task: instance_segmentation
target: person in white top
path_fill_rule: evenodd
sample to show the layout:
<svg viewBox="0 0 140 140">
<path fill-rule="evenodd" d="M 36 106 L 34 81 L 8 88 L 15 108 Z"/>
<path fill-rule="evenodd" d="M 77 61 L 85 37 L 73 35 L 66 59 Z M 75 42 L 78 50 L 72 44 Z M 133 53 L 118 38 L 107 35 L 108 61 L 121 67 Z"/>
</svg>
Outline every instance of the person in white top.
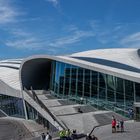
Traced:
<svg viewBox="0 0 140 140">
<path fill-rule="evenodd" d="M 52 139 L 51 135 L 47 132 L 45 139 L 46 140 L 51 140 Z"/>
</svg>

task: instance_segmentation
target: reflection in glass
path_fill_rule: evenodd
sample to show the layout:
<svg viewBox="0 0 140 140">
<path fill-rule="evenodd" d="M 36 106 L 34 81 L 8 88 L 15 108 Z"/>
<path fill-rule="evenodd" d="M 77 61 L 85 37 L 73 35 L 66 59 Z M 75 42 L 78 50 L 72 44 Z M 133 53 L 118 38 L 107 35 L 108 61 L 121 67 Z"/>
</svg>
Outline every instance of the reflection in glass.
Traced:
<svg viewBox="0 0 140 140">
<path fill-rule="evenodd" d="M 74 65 L 71 69 L 71 90 L 70 94 L 72 95 L 76 95 L 76 77 L 77 71 L 77 67 L 74 67 Z"/>
<path fill-rule="evenodd" d="M 65 96 L 70 95 L 76 99 L 79 100 L 81 96 L 82 97 L 86 99 L 87 97 L 89 98 L 91 103 L 106 107 L 106 108 L 115 110 L 118 112 L 122 112 L 125 110 L 127 111 L 129 107 L 132 107 L 134 100 L 134 92 L 136 95 L 136 100 L 140 102 L 140 83 L 135 83 L 131 81 L 127 80 L 107 74 L 106 74 L 91 70 L 82 68 L 83 67 L 79 67 L 69 64 L 62 63 L 56 61 L 52 66 L 52 71 L 53 71 L 51 76 L 53 80 L 52 85 L 51 83 L 51 88 L 56 94 L 60 94 L 62 97 Z"/>
<path fill-rule="evenodd" d="M 140 83 L 135 83 L 135 87 L 136 99 L 137 102 L 140 102 Z"/>
<path fill-rule="evenodd" d="M 97 92 L 98 88 L 97 90 L 98 84 L 98 74 L 100 73 L 93 71 L 92 70 L 91 79 L 92 77 L 91 82 L 91 97 L 93 98 L 97 98 L 98 90 Z"/>
<path fill-rule="evenodd" d="M 78 68 L 78 79 L 77 88 L 77 92 L 78 96 L 82 97 L 83 93 L 83 69 L 82 68 Z"/>
<path fill-rule="evenodd" d="M 7 115 L 12 116 L 24 118 L 25 117 L 24 112 L 23 103 L 22 99 L 15 97 L 13 97 L 5 95 L 0 94 L 0 109 L 6 113 Z"/>
<path fill-rule="evenodd" d="M 85 78 L 84 83 L 84 96 L 86 97 L 90 97 L 90 70 L 86 69 L 85 68 L 84 80 Z"/>
</svg>

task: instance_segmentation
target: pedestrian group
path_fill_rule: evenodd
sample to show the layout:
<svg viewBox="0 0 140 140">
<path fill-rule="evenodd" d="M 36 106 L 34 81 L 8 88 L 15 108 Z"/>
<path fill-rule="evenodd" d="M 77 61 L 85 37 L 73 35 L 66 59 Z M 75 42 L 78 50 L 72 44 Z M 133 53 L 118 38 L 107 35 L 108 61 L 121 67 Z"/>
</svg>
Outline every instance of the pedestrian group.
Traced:
<svg viewBox="0 0 140 140">
<path fill-rule="evenodd" d="M 41 140 L 52 140 L 52 137 L 49 133 L 48 131 L 45 136 L 45 133 L 42 133 L 41 138 Z"/>
<path fill-rule="evenodd" d="M 77 135 L 76 130 L 73 130 L 71 133 L 70 129 L 66 129 L 68 130 L 61 130 L 59 133 L 60 140 L 72 140 L 77 139 Z"/>
<path fill-rule="evenodd" d="M 119 120 L 121 121 L 117 120 L 116 119 L 113 115 L 112 117 L 112 133 L 120 132 L 124 132 L 124 123 L 123 119 Z"/>
</svg>

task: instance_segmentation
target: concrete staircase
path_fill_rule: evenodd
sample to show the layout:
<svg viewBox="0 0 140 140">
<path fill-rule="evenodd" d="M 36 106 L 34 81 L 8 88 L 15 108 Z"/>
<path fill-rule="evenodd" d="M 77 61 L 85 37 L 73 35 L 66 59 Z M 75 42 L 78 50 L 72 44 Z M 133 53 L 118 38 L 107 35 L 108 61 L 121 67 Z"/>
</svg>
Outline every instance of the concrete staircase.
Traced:
<svg viewBox="0 0 140 140">
<path fill-rule="evenodd" d="M 70 129 L 76 129 L 78 133 L 89 133 L 92 129 L 95 126 L 99 125 L 103 125 L 110 124 L 112 115 L 114 114 L 114 116 L 118 114 L 115 113 L 115 115 L 112 111 L 98 110 L 92 106 L 88 105 L 84 105 L 78 104 L 72 101 L 70 101 L 66 99 L 59 99 L 54 96 L 49 93 L 51 92 L 43 92 L 42 90 L 42 95 L 40 92 L 39 94 L 37 93 L 38 98 L 42 100 L 43 104 L 48 107 L 48 108 L 61 122 L 62 123 Z M 79 107 L 82 112 L 83 113 L 78 112 Z M 36 90 L 35 92 L 37 92 Z M 121 115 L 120 117 L 122 117 Z M 43 94 L 44 93 L 46 94 Z"/>
</svg>

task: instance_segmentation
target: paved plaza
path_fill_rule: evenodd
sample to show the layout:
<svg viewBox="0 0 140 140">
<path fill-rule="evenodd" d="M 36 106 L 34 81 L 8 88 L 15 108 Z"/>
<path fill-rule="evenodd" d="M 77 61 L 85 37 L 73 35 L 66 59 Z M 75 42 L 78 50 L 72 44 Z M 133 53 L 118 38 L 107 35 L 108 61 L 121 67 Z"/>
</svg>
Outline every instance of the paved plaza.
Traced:
<svg viewBox="0 0 140 140">
<path fill-rule="evenodd" d="M 96 129 L 95 128 L 94 135 L 98 137 L 99 140 L 140 140 L 140 122 L 127 121 L 126 123 L 125 121 L 124 128 L 125 126 L 125 130 L 122 134 L 121 132 L 116 133 L 112 133 L 111 126 L 112 125 L 107 125 L 100 127 Z"/>
<path fill-rule="evenodd" d="M 124 117 L 111 111 L 103 110 L 98 110 L 92 106 L 88 105 L 82 105 L 72 101 L 68 101 L 67 99 L 59 99 L 47 93 L 45 95 L 39 92 L 39 95 L 37 92 L 37 96 L 42 99 L 43 102 L 48 108 L 59 120 L 62 123 L 68 128 L 71 130 L 76 129 L 78 134 L 82 133 L 85 134 L 90 133 L 94 126 L 99 126 L 93 131 L 92 135 L 93 134 L 100 140 L 139 140 L 140 138 L 140 122 L 134 122 L 134 121 Z M 31 120 L 18 119 L 16 118 L 3 116 L 2 112 L 1 111 L 0 126 L 0 140 L 5 140 L 3 139 L 10 140 L 20 140 L 24 139 L 31 140 L 40 140 L 40 134 L 43 132 L 47 133 L 47 129 L 43 129 L 43 126 L 39 125 L 33 121 Z M 112 133 L 111 126 L 112 114 L 118 120 L 124 119 L 125 123 L 124 124 L 125 130 L 123 133 L 119 132 L 115 133 Z M 59 139 L 58 134 L 57 134 L 52 138 L 55 139 Z M 79 107 L 82 112 L 82 113 L 78 112 Z M 84 140 L 86 138 L 84 137 L 80 139 Z M 33 132 L 36 131 L 36 136 Z"/>
</svg>

